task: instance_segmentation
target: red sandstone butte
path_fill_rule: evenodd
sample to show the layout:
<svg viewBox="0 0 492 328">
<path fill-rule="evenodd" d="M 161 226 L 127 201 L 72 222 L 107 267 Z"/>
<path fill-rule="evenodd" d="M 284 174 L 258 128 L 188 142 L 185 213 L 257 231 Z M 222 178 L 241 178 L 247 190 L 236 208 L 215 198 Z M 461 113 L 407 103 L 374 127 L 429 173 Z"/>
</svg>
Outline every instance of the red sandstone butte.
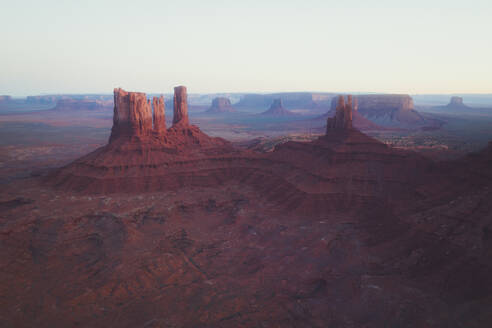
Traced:
<svg viewBox="0 0 492 328">
<path fill-rule="evenodd" d="M 139 137 L 149 135 L 153 129 L 152 126 L 152 111 L 150 103 L 147 99 L 145 93 L 127 92 L 120 88 L 114 89 L 114 110 L 113 125 L 111 133 L 110 142 L 120 137 L 128 137 L 135 136 Z"/>
</svg>

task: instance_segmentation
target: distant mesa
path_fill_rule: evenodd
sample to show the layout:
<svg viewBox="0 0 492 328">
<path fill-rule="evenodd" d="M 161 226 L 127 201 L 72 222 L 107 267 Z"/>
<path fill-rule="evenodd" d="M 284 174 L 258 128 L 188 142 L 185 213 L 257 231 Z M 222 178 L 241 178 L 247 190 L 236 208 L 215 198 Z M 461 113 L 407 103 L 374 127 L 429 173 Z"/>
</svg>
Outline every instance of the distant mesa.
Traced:
<svg viewBox="0 0 492 328">
<path fill-rule="evenodd" d="M 7 95 L 0 95 L 0 103 L 6 103 L 12 101 L 12 100 L 11 96 Z"/>
<path fill-rule="evenodd" d="M 264 115 L 281 116 L 285 116 L 294 115 L 296 114 L 284 108 L 282 102 L 282 98 L 277 98 L 279 99 L 274 99 L 269 109 L 262 113 L 260 114 Z"/>
<path fill-rule="evenodd" d="M 58 100 L 62 98 L 61 96 L 51 95 L 49 96 L 27 96 L 26 101 L 27 104 L 36 105 L 54 105 L 56 104 Z"/>
<path fill-rule="evenodd" d="M 108 109 L 112 106 L 112 102 L 110 101 L 93 100 L 87 99 L 59 99 L 56 104 L 54 109 L 57 110 L 69 111 L 72 110 L 79 110 L 92 111 Z"/>
<path fill-rule="evenodd" d="M 353 98 L 357 100 L 358 104 L 357 112 L 365 118 L 378 125 L 388 127 L 405 127 L 420 127 L 426 125 L 428 122 L 422 115 L 415 110 L 413 100 L 409 95 L 359 95 Z M 331 108 L 332 112 L 336 108 L 337 98 L 332 98 Z"/>
<path fill-rule="evenodd" d="M 321 93 L 299 92 L 288 92 L 284 93 L 264 94 L 244 94 L 238 103 L 234 104 L 234 108 L 245 111 L 253 109 L 258 110 L 266 108 L 271 105 L 275 99 L 281 98 L 283 106 L 287 109 L 297 109 L 326 110 L 330 109 L 330 102 L 333 95 L 332 93 Z"/>
<path fill-rule="evenodd" d="M 211 106 L 206 112 L 215 114 L 218 113 L 228 113 L 235 112 L 235 110 L 232 105 L 230 99 L 225 97 L 217 97 L 213 99 Z"/>
<path fill-rule="evenodd" d="M 450 102 L 445 106 L 446 108 L 455 109 L 469 109 L 470 107 L 464 104 L 463 99 L 462 97 L 454 96 L 452 98 L 451 96 Z"/>
</svg>

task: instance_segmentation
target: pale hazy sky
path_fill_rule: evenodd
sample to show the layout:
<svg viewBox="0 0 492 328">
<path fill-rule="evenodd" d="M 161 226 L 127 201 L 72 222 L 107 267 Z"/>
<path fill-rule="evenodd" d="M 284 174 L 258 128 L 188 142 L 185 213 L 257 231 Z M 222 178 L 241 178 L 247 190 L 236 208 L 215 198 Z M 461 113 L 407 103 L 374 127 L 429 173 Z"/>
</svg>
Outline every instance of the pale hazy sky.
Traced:
<svg viewBox="0 0 492 328">
<path fill-rule="evenodd" d="M 90 0 L 81 1 L 59 0 L 0 0 L 0 94 L 19 96 L 46 93 L 111 93 L 115 86 L 146 92 L 171 92 L 173 85 L 187 84 L 189 92 L 362 91 L 412 93 L 492 93 L 492 0 L 380 0 L 376 1 L 362 0 L 270 0 L 226 1 L 212 0 L 134 1 Z"/>
</svg>

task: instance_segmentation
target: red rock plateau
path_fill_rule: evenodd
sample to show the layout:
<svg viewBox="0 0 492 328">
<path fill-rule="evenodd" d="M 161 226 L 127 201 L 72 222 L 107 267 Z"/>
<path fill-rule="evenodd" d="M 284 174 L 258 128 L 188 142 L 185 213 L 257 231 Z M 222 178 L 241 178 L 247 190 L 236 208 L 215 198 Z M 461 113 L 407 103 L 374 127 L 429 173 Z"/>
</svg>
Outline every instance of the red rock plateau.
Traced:
<svg viewBox="0 0 492 328">
<path fill-rule="evenodd" d="M 328 120 L 327 134 L 312 142 L 286 142 L 268 154 L 237 150 L 224 140 L 207 136 L 188 121 L 185 87 L 175 88 L 173 125 L 167 130 L 163 124 L 164 104 L 161 97 L 148 101 L 145 94 L 115 89 L 114 122 L 109 144 L 44 177 L 16 182 L 0 194 L 0 325 L 18 327 L 109 327 L 490 327 L 492 320 L 492 203 L 492 144 L 486 150 L 454 162 L 436 163 L 410 152 L 390 148 L 353 127 L 354 100 L 339 101 L 335 117 Z"/>
</svg>

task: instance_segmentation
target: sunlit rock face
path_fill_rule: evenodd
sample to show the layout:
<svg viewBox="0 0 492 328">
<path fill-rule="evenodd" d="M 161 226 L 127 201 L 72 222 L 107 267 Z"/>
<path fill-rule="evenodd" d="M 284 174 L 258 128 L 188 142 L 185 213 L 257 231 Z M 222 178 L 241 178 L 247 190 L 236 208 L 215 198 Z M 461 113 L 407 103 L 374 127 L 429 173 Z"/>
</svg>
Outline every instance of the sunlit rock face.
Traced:
<svg viewBox="0 0 492 328">
<path fill-rule="evenodd" d="M 120 88 L 114 89 L 114 111 L 112 133 L 111 131 L 110 142 L 111 142 L 121 137 L 130 137 L 134 136 L 139 137 L 149 135 L 153 131 L 152 120 L 152 110 L 150 101 L 148 101 L 145 93 L 133 92 L 127 92 Z"/>
<path fill-rule="evenodd" d="M 185 86 L 179 86 L 174 88 L 174 108 L 173 121 L 173 125 L 180 125 L 184 126 L 189 125 L 188 111 L 187 96 L 187 90 Z"/>
<path fill-rule="evenodd" d="M 161 97 L 154 97 L 152 101 L 153 105 L 153 130 L 158 134 L 163 134 L 166 132 L 165 111 L 165 105 L 164 101 L 163 96 L 159 96 Z"/>
</svg>

